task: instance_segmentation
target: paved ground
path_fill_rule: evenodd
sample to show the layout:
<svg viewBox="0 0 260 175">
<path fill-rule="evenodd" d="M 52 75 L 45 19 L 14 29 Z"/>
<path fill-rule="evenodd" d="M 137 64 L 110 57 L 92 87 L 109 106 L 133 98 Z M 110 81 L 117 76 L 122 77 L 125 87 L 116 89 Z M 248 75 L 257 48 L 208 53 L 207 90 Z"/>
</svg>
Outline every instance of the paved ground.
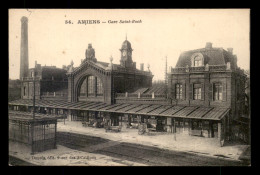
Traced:
<svg viewBox="0 0 260 175">
<path fill-rule="evenodd" d="M 40 166 L 147 166 L 144 164 L 127 160 L 120 158 L 113 157 L 96 153 L 92 153 L 78 150 L 75 148 L 80 145 L 74 146 L 74 150 L 69 148 L 61 145 L 57 145 L 57 149 L 53 149 L 31 155 L 31 149 L 25 145 L 15 142 L 9 141 L 9 165 L 24 166 L 22 165 L 31 166 L 35 165 Z"/>
<path fill-rule="evenodd" d="M 155 133 L 148 135 L 138 135 L 137 129 L 131 129 L 124 127 L 122 128 L 121 132 L 117 133 L 113 132 L 105 132 L 104 128 L 100 128 L 82 127 L 81 122 L 70 121 L 70 122 L 66 121 L 65 126 L 63 122 L 58 122 L 58 131 L 65 132 L 75 133 L 84 135 L 89 136 L 93 136 L 111 140 L 111 141 L 124 142 L 149 146 L 175 151 L 179 151 L 192 153 L 196 153 L 200 155 L 205 155 L 213 157 L 219 156 L 227 158 L 233 160 L 239 160 L 240 155 L 246 150 L 249 146 L 243 143 L 235 142 L 225 142 L 225 147 L 220 147 L 217 138 L 206 138 L 193 136 L 189 136 L 186 134 L 176 134 L 176 141 L 174 138 L 174 134 L 170 133 L 160 132 L 162 133 Z"/>
<path fill-rule="evenodd" d="M 240 161 L 239 159 L 244 151 L 251 152 L 248 148 L 248 145 L 233 143 L 229 143 L 223 147 L 219 147 L 216 139 L 207 139 L 199 137 L 194 137 L 179 135 L 177 133 L 177 140 L 174 140 L 174 136 L 172 134 L 164 133 L 156 133 L 152 135 L 138 135 L 137 129 L 129 129 L 123 128 L 120 133 L 107 132 L 102 128 L 90 128 L 82 127 L 81 122 L 66 122 L 64 126 L 64 122 L 58 122 L 58 129 L 57 140 L 58 142 L 57 149 L 49 150 L 33 155 L 30 154 L 30 148 L 20 144 L 9 141 L 9 155 L 10 156 L 9 164 L 14 165 L 37 165 L 90 166 L 175 166 L 248 166 L 251 161 Z"/>
<path fill-rule="evenodd" d="M 178 151 L 173 151 L 149 146 L 127 143 L 107 140 L 107 139 L 98 138 L 84 135 L 59 132 L 58 135 L 58 144 L 78 150 L 84 152 L 90 152 L 96 154 L 100 154 L 116 158 L 120 158 L 119 163 L 123 163 L 121 160 L 126 160 L 143 164 L 150 166 L 245 166 L 244 162 L 232 160 L 226 159 L 222 157 L 216 157 L 214 158 L 207 156 L 190 153 Z M 131 165 L 130 163 L 125 165 Z"/>
</svg>

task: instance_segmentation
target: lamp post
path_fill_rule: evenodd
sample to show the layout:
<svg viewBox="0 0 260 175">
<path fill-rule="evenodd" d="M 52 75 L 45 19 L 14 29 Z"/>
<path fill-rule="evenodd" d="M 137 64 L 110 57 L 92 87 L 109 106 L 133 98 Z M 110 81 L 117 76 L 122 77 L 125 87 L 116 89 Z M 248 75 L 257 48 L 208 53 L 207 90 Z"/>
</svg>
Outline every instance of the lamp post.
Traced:
<svg viewBox="0 0 260 175">
<path fill-rule="evenodd" d="M 34 152 L 33 144 L 34 140 L 33 142 L 34 136 L 34 127 L 35 113 L 35 72 L 33 72 L 33 120 L 31 126 L 31 138 L 32 136 L 31 140 L 32 144 L 31 142 L 32 151 L 31 153 L 33 156 Z"/>
<path fill-rule="evenodd" d="M 34 75 L 33 78 L 33 121 L 35 118 L 35 72 L 32 74 Z"/>
<path fill-rule="evenodd" d="M 110 58 L 111 73 L 111 92 L 112 90 L 111 94 L 112 92 L 111 99 L 112 97 L 111 101 L 113 105 L 114 104 L 115 98 L 114 87 L 114 83 L 113 68 L 113 62 L 112 64 L 113 59 L 112 54 Z"/>
</svg>

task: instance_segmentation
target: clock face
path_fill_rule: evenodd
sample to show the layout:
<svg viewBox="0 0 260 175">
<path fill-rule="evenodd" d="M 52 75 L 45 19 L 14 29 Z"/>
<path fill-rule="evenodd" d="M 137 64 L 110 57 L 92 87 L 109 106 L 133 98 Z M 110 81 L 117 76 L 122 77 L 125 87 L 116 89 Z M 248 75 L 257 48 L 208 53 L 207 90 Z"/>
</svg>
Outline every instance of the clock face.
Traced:
<svg viewBox="0 0 260 175">
<path fill-rule="evenodd" d="M 125 56 L 126 55 L 126 51 L 123 51 L 123 56 Z"/>
</svg>

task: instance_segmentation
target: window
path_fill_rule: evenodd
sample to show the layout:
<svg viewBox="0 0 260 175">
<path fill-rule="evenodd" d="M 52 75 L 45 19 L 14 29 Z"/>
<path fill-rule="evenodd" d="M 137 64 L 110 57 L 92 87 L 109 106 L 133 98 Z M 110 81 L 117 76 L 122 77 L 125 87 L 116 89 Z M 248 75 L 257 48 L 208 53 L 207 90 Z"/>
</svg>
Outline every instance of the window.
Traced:
<svg viewBox="0 0 260 175">
<path fill-rule="evenodd" d="M 202 66 L 202 59 L 198 56 L 197 55 L 194 59 L 194 65 L 195 67 Z"/>
<path fill-rule="evenodd" d="M 26 87 L 24 85 L 24 97 L 26 94 Z"/>
<path fill-rule="evenodd" d="M 85 96 L 86 94 L 86 79 L 85 79 L 82 84 L 80 90 L 80 96 Z"/>
<path fill-rule="evenodd" d="M 201 99 L 201 84 L 194 84 L 193 93 L 193 99 L 198 100 L 196 99 Z"/>
<path fill-rule="evenodd" d="M 180 84 L 176 84 L 176 99 L 182 99 L 182 85 Z"/>
<path fill-rule="evenodd" d="M 94 95 L 94 89 L 95 81 L 95 77 L 93 76 L 89 76 L 88 79 L 88 94 L 89 96 Z"/>
<path fill-rule="evenodd" d="M 219 101 L 222 100 L 222 84 L 220 83 L 215 83 L 213 87 L 214 95 L 214 99 L 215 101 Z"/>
<path fill-rule="evenodd" d="M 103 93 L 103 88 L 101 80 L 98 78 L 97 79 L 97 95 L 102 95 Z"/>
</svg>

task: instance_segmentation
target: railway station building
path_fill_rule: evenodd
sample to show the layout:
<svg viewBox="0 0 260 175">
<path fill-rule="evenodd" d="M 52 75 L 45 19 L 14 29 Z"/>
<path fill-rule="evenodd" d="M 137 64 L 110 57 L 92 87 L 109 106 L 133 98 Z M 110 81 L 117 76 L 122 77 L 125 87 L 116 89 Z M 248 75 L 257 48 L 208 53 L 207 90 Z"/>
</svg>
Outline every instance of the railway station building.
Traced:
<svg viewBox="0 0 260 175">
<path fill-rule="evenodd" d="M 74 67 L 72 61 L 69 66 L 65 66 L 61 69 L 56 68 L 48 69 L 40 69 L 37 63 L 34 68 L 26 72 L 35 72 L 39 69 L 41 73 L 35 74 L 29 73 L 24 77 L 22 77 L 21 90 L 22 94 L 20 100 L 9 102 L 9 109 L 18 111 L 31 112 L 33 109 L 32 93 L 33 89 L 30 85 L 33 81 L 37 81 L 37 91 L 38 97 L 35 104 L 38 113 L 61 115 L 66 115 L 68 120 L 77 120 L 86 126 L 92 126 L 102 128 L 106 126 L 135 127 L 145 126 L 148 132 L 159 132 L 180 133 L 192 136 L 199 136 L 207 138 L 217 138 L 222 147 L 225 140 L 233 139 L 234 134 L 232 128 L 233 122 L 241 117 L 244 112 L 244 90 L 246 77 L 243 71 L 237 65 L 237 57 L 233 53 L 231 48 L 226 50 L 212 47 L 212 43 L 206 43 L 206 47 L 199 49 L 184 52 L 180 55 L 175 68 L 171 68 L 167 73 L 167 82 L 163 85 L 152 85 L 153 74 L 149 69 L 144 71 L 144 64 L 140 64 L 140 69 L 138 69 L 132 57 L 133 48 L 130 42 L 126 39 L 122 44 L 120 50 L 121 55 L 120 64 L 114 64 L 112 56 L 109 63 L 99 61 L 95 56 L 95 51 L 90 43 L 85 53 L 85 57 L 78 67 Z M 44 74 L 49 78 L 44 79 Z"/>
</svg>

